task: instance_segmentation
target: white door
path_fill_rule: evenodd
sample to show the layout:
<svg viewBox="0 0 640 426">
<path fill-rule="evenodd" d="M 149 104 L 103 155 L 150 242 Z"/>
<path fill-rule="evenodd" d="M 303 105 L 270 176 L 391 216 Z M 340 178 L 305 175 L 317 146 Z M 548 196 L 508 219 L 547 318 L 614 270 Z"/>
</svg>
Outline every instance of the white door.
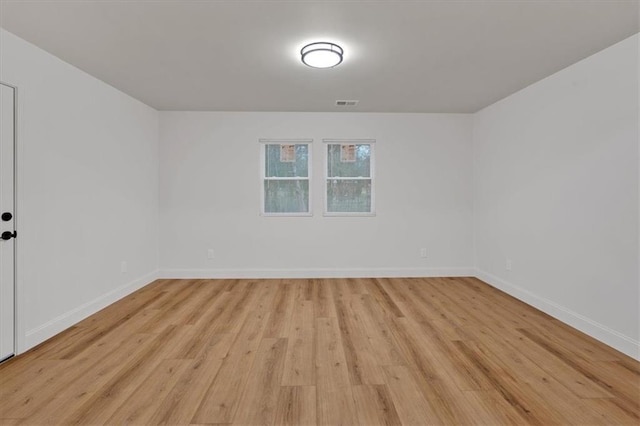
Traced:
<svg viewBox="0 0 640 426">
<path fill-rule="evenodd" d="M 1 361 L 15 354 L 14 311 L 14 274 L 15 240 L 14 177 L 14 136 L 15 132 L 14 125 L 14 103 L 15 89 L 9 86 L 0 83 L 0 212 L 0 325 L 0 361 Z"/>
</svg>

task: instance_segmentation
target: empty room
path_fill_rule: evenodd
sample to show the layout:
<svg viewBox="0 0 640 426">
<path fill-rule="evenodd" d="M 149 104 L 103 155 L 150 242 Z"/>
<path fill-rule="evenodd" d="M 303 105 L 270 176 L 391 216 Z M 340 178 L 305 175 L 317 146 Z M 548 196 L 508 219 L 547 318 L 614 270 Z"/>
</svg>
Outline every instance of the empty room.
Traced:
<svg viewBox="0 0 640 426">
<path fill-rule="evenodd" d="M 636 425 L 640 422 L 640 0 L 295 0 L 0 0 L 0 425 Z"/>
</svg>

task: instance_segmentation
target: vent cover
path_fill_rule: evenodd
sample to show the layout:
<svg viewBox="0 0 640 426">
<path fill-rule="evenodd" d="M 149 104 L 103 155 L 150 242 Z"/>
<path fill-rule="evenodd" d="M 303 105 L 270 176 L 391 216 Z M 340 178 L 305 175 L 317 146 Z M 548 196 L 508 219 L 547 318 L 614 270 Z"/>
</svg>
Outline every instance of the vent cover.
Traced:
<svg viewBox="0 0 640 426">
<path fill-rule="evenodd" d="M 336 100 L 336 106 L 355 106 L 357 105 L 359 101 L 357 100 Z"/>
</svg>

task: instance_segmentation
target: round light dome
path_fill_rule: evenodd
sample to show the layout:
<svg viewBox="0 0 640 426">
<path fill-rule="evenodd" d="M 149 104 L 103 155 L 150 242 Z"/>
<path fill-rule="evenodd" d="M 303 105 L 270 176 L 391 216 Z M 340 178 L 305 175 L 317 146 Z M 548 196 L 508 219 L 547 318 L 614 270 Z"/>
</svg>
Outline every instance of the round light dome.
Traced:
<svg viewBox="0 0 640 426">
<path fill-rule="evenodd" d="M 306 65 L 315 68 L 329 68 L 334 67 L 341 63 L 343 59 L 343 49 L 339 46 L 335 44 L 327 42 L 315 42 L 317 43 L 312 43 L 305 46 L 301 49 L 302 62 Z"/>
</svg>

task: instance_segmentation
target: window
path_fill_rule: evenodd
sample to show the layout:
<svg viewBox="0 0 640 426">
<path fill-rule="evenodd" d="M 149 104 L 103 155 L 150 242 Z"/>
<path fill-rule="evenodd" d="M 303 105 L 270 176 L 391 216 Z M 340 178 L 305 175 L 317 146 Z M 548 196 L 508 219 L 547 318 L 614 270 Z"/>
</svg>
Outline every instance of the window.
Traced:
<svg viewBox="0 0 640 426">
<path fill-rule="evenodd" d="M 261 214 L 268 216 L 311 216 L 310 194 L 311 154 L 310 146 L 311 140 L 279 140 L 275 141 L 269 140 L 261 140 L 261 191 L 262 195 L 261 206 Z"/>
<path fill-rule="evenodd" d="M 374 140 L 325 140 L 326 145 L 325 208 L 325 215 L 374 215 Z"/>
</svg>

